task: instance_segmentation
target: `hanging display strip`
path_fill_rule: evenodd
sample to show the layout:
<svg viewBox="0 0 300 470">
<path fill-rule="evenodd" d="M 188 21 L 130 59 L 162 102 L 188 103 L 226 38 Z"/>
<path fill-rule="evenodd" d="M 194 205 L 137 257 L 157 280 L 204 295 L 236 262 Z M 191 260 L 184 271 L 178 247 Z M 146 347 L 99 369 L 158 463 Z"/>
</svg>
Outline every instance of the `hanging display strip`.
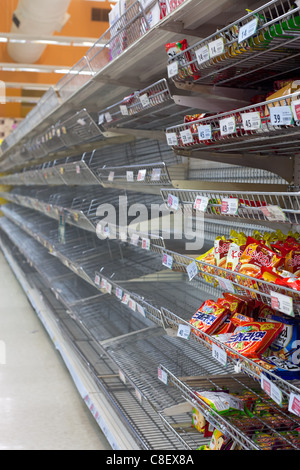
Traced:
<svg viewBox="0 0 300 470">
<path fill-rule="evenodd" d="M 283 72 L 294 71 L 296 65 L 299 61 L 298 49 L 299 45 L 299 34 L 300 23 L 299 6 L 290 1 L 273 0 L 232 23 L 206 38 L 189 47 L 184 47 L 174 55 L 170 56 L 168 64 L 168 76 L 181 83 L 186 80 L 213 85 L 230 85 L 238 88 L 247 86 L 254 87 L 256 83 L 277 75 Z M 264 78 L 264 70 L 267 71 Z"/>
<path fill-rule="evenodd" d="M 216 360 L 230 372 L 233 370 L 244 373 L 260 383 L 266 376 L 270 382 L 269 386 L 274 388 L 274 392 L 268 394 L 277 404 L 281 406 L 283 397 L 287 396 L 293 398 L 294 395 L 300 398 L 300 387 L 299 380 L 295 380 L 289 381 L 282 378 L 271 370 L 264 368 L 261 361 L 256 358 L 248 357 L 238 350 L 230 347 L 226 342 L 233 333 L 215 335 L 206 333 L 190 322 L 187 321 L 162 306 L 161 311 L 164 328 L 171 329 L 177 333 L 177 336 L 189 341 L 195 342 L 202 346 L 206 347 L 210 351 L 212 359 Z M 189 334 L 184 334 L 186 329 Z"/>
<path fill-rule="evenodd" d="M 298 428 L 299 417 L 289 411 L 287 400 L 282 408 L 275 405 L 270 405 L 269 396 L 262 387 L 250 379 L 239 374 L 235 375 L 208 376 L 204 378 L 194 376 L 181 378 L 177 376 L 161 364 L 158 371 L 158 376 L 166 386 L 172 386 L 178 389 L 187 402 L 192 406 L 196 418 L 198 414 L 204 422 L 210 423 L 215 429 L 214 434 L 208 446 L 199 447 L 199 450 L 219 450 L 221 443 L 224 449 L 265 450 L 299 450 L 300 446 L 298 431 L 292 432 Z M 271 415 L 265 410 L 272 410 Z"/>
<path fill-rule="evenodd" d="M 225 291 L 243 295 L 248 298 L 252 298 L 269 305 L 278 310 L 292 317 L 300 315 L 300 291 L 274 282 L 268 282 L 260 278 L 256 277 L 258 270 L 258 266 L 254 264 L 250 264 L 252 258 L 246 263 L 240 267 L 239 271 L 235 271 L 199 260 L 205 256 L 194 259 L 184 254 L 175 253 L 169 250 L 163 250 L 164 256 L 172 258 L 173 264 L 172 270 L 179 270 L 188 273 L 187 269 L 190 264 L 196 262 L 198 271 L 192 280 L 196 280 L 199 277 L 215 287 L 219 286 Z M 298 285 L 297 278 L 294 283 Z"/>
<path fill-rule="evenodd" d="M 133 93 L 126 97 L 121 101 L 98 112 L 98 124 L 106 128 L 106 127 L 113 126 L 122 122 L 130 122 L 130 120 L 133 116 L 146 113 L 155 109 L 155 112 L 162 107 L 164 103 L 169 103 L 172 99 L 168 84 L 166 80 L 162 79 L 142 90 L 133 92 Z"/>
<path fill-rule="evenodd" d="M 275 222 L 292 225 L 300 223 L 300 193 L 291 191 L 289 192 L 259 192 L 237 191 L 225 191 L 207 190 L 171 189 L 161 188 L 161 194 L 164 201 L 168 206 L 169 196 L 176 197 L 180 203 L 185 208 L 189 208 L 192 212 L 194 209 L 196 215 L 200 213 L 215 216 L 228 216 L 243 219 L 251 219 L 260 221 Z"/>
<path fill-rule="evenodd" d="M 300 112 L 300 92 L 296 91 L 300 86 L 300 82 L 296 81 L 290 84 L 290 93 L 285 93 L 279 97 L 225 113 L 218 114 L 198 119 L 195 115 L 192 120 L 188 115 L 185 123 L 165 129 L 167 143 L 175 149 L 186 148 L 194 150 L 240 152 L 244 150 L 252 152 L 269 149 L 278 154 L 286 154 L 292 149 L 298 149 L 300 140 L 299 130 Z M 291 93 L 294 87 L 295 92 Z"/>
<path fill-rule="evenodd" d="M 158 162 L 156 163 L 137 165 L 133 165 L 114 167 L 107 167 L 96 170 L 97 177 L 103 186 L 126 183 L 143 183 L 143 185 L 161 185 L 172 186 L 167 166 L 164 162 Z"/>
</svg>

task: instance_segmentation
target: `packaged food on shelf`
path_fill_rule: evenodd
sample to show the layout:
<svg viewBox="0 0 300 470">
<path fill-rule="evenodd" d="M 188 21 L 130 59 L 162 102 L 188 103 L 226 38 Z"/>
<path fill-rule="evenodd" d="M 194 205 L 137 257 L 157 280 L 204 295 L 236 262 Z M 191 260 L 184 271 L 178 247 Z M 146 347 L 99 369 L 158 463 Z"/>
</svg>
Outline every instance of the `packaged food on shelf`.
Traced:
<svg viewBox="0 0 300 470">
<path fill-rule="evenodd" d="M 199 334 L 197 330 L 200 330 L 207 334 L 212 334 L 224 321 L 229 315 L 230 311 L 227 306 L 223 306 L 212 300 L 206 300 L 192 317 L 190 321 L 191 325 L 197 329 L 194 329 L 195 335 Z"/>
<path fill-rule="evenodd" d="M 193 408 L 192 415 L 192 427 L 196 429 L 201 433 L 203 434 L 203 437 L 211 437 L 213 433 L 214 429 L 214 427 L 206 420 L 204 416 L 197 408 Z"/>
<path fill-rule="evenodd" d="M 216 451 L 233 450 L 240 450 L 241 448 L 240 446 L 236 444 L 232 438 L 227 436 L 221 431 L 219 429 L 215 428 L 210 441 L 208 445 L 204 445 L 199 447 L 197 450 L 212 450 Z"/>
<path fill-rule="evenodd" d="M 267 96 L 267 100 L 277 100 L 271 104 L 266 105 L 265 108 L 264 113 L 265 111 L 265 116 L 269 116 L 270 114 L 270 108 L 275 106 L 276 107 L 280 106 L 291 105 L 292 101 L 292 98 L 287 98 L 285 97 L 296 92 L 300 89 L 300 83 L 299 79 L 294 81 L 290 81 L 286 84 L 280 88 L 273 92 Z M 280 85 L 278 81 L 276 86 Z M 280 98 L 284 98 L 281 101 Z M 293 98 L 294 100 L 297 98 Z"/>
<path fill-rule="evenodd" d="M 179 70 L 178 74 L 179 78 L 183 79 L 191 75 L 196 79 L 199 78 L 199 75 L 196 68 L 193 64 L 190 64 L 191 60 L 191 52 L 187 51 L 188 47 L 188 43 L 186 39 L 183 39 L 177 42 L 169 43 L 165 44 L 165 49 L 167 53 L 167 57 L 171 59 L 179 55 L 180 55 L 178 60 Z M 182 51 L 184 54 L 180 54 Z"/>
<path fill-rule="evenodd" d="M 244 402 L 240 398 L 236 397 L 232 394 L 225 392 L 221 390 L 213 391 L 209 391 L 206 390 L 202 391 L 196 391 L 195 393 L 200 399 L 204 401 L 209 408 L 213 411 L 217 413 L 222 416 L 240 415 L 245 413 L 245 406 Z"/>
<path fill-rule="evenodd" d="M 121 18 L 126 12 L 126 4 L 125 0 L 118 0 L 118 2 L 114 5 L 109 13 L 110 38 L 109 46 L 110 60 L 114 59 L 122 53 L 125 48 L 126 42 L 126 35 L 123 26 Z"/>
<path fill-rule="evenodd" d="M 252 321 L 250 322 L 241 322 L 240 326 L 237 327 L 229 339 L 225 342 L 225 346 L 229 346 L 228 354 L 233 355 L 232 350 L 248 358 L 255 358 L 260 357 L 263 353 L 277 337 L 283 329 L 283 325 L 281 323 L 269 322 L 258 322 Z"/>
</svg>

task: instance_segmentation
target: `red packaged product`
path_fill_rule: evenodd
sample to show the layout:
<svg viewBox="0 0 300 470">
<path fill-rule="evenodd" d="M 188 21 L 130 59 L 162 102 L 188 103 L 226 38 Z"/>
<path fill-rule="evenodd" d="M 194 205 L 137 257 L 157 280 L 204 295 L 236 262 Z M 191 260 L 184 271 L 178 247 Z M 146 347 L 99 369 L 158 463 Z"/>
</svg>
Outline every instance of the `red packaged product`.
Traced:
<svg viewBox="0 0 300 470">
<path fill-rule="evenodd" d="M 255 321 L 242 323 L 236 329 L 229 339 L 226 341 L 225 345 L 248 358 L 255 358 L 260 357 L 263 352 L 264 352 L 280 333 L 283 328 L 283 324 L 278 322 L 256 322 Z"/>
<path fill-rule="evenodd" d="M 263 243 L 256 241 L 252 243 L 251 239 L 249 244 L 247 243 L 246 247 L 239 259 L 239 262 L 237 266 L 235 271 L 239 272 L 239 273 L 258 278 L 261 274 L 263 268 L 270 268 L 277 267 L 283 263 L 282 258 Z"/>
<path fill-rule="evenodd" d="M 221 325 L 230 314 L 229 308 L 220 306 L 218 303 L 212 300 L 206 300 L 193 316 L 190 321 L 191 325 L 209 335 L 215 332 L 217 328 Z M 194 332 L 198 334 L 196 330 Z"/>
<path fill-rule="evenodd" d="M 300 276 L 300 251 L 299 249 L 295 250 L 293 249 L 287 253 L 285 257 L 284 266 L 285 270 L 286 270 L 292 273 L 296 276 Z"/>
<path fill-rule="evenodd" d="M 165 44 L 165 49 L 169 58 L 173 58 L 177 55 L 183 53 L 181 52 L 186 51 L 185 53 L 181 55 L 178 59 L 178 66 L 179 71 L 178 74 L 179 78 L 184 79 L 189 76 L 193 76 L 195 80 L 200 77 L 199 72 L 194 64 L 187 65 L 187 63 L 191 62 L 191 55 L 189 51 L 185 50 L 188 49 L 188 44 L 186 38 L 177 42 Z"/>
</svg>

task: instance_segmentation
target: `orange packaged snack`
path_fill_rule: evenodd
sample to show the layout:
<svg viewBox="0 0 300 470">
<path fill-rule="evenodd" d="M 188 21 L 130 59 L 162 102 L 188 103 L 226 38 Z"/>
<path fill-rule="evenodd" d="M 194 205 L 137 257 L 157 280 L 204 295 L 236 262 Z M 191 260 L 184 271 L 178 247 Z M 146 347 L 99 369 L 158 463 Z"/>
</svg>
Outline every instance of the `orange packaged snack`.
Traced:
<svg viewBox="0 0 300 470">
<path fill-rule="evenodd" d="M 230 310 L 226 307 L 221 306 L 216 302 L 212 300 L 206 300 L 193 316 L 190 321 L 191 325 L 209 335 L 213 333 L 225 320 L 230 314 Z M 198 334 L 197 330 L 193 331 Z"/>
<path fill-rule="evenodd" d="M 282 262 L 282 258 L 277 254 L 266 246 L 263 242 L 255 241 L 250 240 L 249 244 L 247 243 L 246 247 L 239 259 L 239 262 L 237 266 L 235 271 L 245 275 L 258 278 L 261 274 L 263 268 L 269 268 L 278 267 Z"/>
<path fill-rule="evenodd" d="M 263 352 L 264 352 L 280 333 L 283 328 L 283 324 L 278 322 L 257 322 L 253 321 L 243 323 L 242 321 L 239 327 L 238 326 L 230 338 L 226 341 L 225 345 L 248 358 L 259 358 Z"/>
</svg>

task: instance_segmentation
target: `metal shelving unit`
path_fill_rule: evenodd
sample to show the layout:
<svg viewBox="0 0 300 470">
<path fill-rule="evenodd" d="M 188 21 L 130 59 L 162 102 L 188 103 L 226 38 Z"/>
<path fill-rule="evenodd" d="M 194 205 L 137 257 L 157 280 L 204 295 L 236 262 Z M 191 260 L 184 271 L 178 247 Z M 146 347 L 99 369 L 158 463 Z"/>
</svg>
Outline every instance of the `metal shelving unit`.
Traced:
<svg viewBox="0 0 300 470">
<path fill-rule="evenodd" d="M 250 105 L 250 99 L 276 77 L 282 78 L 299 65 L 299 7 L 290 0 L 273 0 L 264 5 L 250 0 L 234 6 L 234 23 L 231 0 L 211 1 L 186 0 L 178 5 L 167 2 L 165 16 L 151 29 L 145 11 L 138 0 L 96 43 L 62 80 L 48 92 L 15 134 L 3 146 L 0 158 L 1 184 L 12 185 L 12 191 L 0 193 L 10 202 L 3 206 L 0 222 L 2 249 L 9 251 L 52 305 L 59 327 L 87 368 L 140 449 L 195 449 L 210 442 L 191 427 L 193 406 L 242 448 L 260 450 L 260 445 L 235 422 L 211 413 L 195 394 L 195 388 L 226 387 L 237 391 L 254 387 L 260 397 L 260 381 L 266 369 L 226 346 L 220 341 L 192 327 L 188 338 L 180 337 L 180 327 L 190 327 L 190 319 L 205 299 L 220 297 L 226 289 L 272 305 L 272 291 L 291 298 L 294 316 L 300 317 L 300 297 L 296 291 L 201 261 L 196 258 L 220 235 L 228 235 L 233 227 L 250 235 L 254 230 L 267 231 L 275 225 L 285 230 L 298 228 L 299 216 L 298 126 L 297 105 L 300 95 L 298 91 L 287 96 Z M 189 253 L 174 229 L 169 240 L 160 228 L 150 236 L 146 229 L 153 204 L 167 208 L 170 195 L 178 201 L 178 211 L 188 213 L 188 230 L 192 232 L 197 213 L 194 205 L 197 198 L 206 198 L 203 247 Z M 129 206 L 144 204 L 148 215 L 141 220 L 142 230 L 130 224 L 134 216 L 123 224 L 118 221 L 123 209 L 119 204 L 121 196 Z M 268 379 L 286 400 L 300 396 L 299 381 L 287 381 L 268 371 Z M 165 44 L 177 41 L 182 37 L 188 38 L 189 48 L 169 60 L 167 81 Z M 117 222 L 103 221 L 97 210 L 104 203 L 116 207 Z M 224 45 L 221 53 L 199 64 L 200 49 L 213 51 L 212 44 Z M 237 200 L 237 213 L 224 214 L 222 201 L 228 198 Z M 289 107 L 291 119 L 280 123 L 274 121 L 275 113 Z M 178 125 L 186 114 L 205 114 L 204 118 Z M 212 354 L 216 346 L 229 360 L 224 365 Z M 188 266 L 196 262 L 197 272 L 190 281 Z M 277 430 L 265 424 L 264 431 L 279 434 Z M 285 438 L 285 445 L 298 448 L 291 440 Z M 169 73 L 177 62 L 179 73 Z M 223 129 L 231 123 L 235 124 L 229 133 Z M 194 77 L 181 73 L 184 69 L 193 72 Z M 252 12 L 242 17 L 245 8 L 251 8 Z M 182 94 L 174 94 L 174 86 L 182 90 Z M 286 412 L 272 400 L 278 412 Z M 294 414 L 289 420 L 299 423 Z M 200 32 L 206 39 L 198 41 Z M 254 185 L 257 176 L 260 188 Z M 165 263 L 166 255 L 172 263 Z"/>
</svg>

